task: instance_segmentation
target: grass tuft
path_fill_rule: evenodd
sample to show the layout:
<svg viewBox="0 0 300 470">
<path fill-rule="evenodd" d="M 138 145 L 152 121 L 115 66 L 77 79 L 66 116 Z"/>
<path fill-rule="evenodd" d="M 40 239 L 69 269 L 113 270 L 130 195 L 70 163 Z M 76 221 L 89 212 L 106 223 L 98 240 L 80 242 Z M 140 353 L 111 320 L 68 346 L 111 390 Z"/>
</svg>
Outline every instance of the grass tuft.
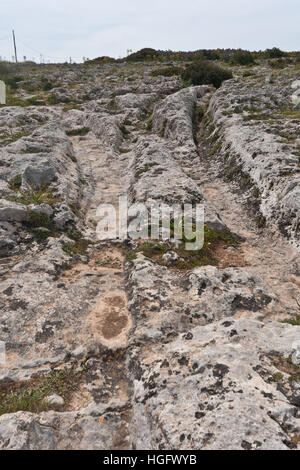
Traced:
<svg viewBox="0 0 300 470">
<path fill-rule="evenodd" d="M 54 197 L 52 192 L 49 189 L 47 185 L 42 185 L 40 189 L 37 191 L 32 190 L 24 191 L 19 192 L 16 196 L 10 197 L 6 199 L 26 205 L 34 204 L 37 205 L 43 204 L 47 204 L 51 206 L 61 201 L 60 199 Z M 19 189 L 17 186 L 15 190 Z M 14 184 L 17 182 L 13 182 L 12 185 Z M 19 180 L 17 180 L 18 185 Z"/>
<path fill-rule="evenodd" d="M 73 392 L 77 390 L 84 374 L 84 370 L 75 371 L 73 367 L 72 369 L 54 370 L 45 375 L 37 376 L 27 381 L 16 383 L 6 383 L 0 384 L 0 415 L 7 413 L 14 413 L 18 411 L 27 411 L 37 413 L 53 408 L 53 406 L 46 399 L 49 395 L 57 394 L 63 398 L 67 404 Z"/>
<path fill-rule="evenodd" d="M 87 249 L 90 243 L 90 241 L 83 238 L 78 238 L 74 243 L 70 242 L 68 242 L 64 243 L 63 248 L 64 252 L 68 255 L 72 257 L 76 255 L 85 255 L 87 251 Z"/>
<path fill-rule="evenodd" d="M 22 178 L 20 174 L 18 174 L 10 180 L 9 179 L 8 185 L 11 190 L 16 191 L 21 187 L 22 183 Z"/>
</svg>

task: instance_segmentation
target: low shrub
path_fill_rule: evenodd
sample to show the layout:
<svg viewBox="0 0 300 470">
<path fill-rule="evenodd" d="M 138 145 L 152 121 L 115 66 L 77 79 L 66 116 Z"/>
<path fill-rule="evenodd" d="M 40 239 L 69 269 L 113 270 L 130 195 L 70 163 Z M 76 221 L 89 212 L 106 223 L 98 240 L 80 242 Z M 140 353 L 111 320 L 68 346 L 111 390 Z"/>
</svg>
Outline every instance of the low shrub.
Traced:
<svg viewBox="0 0 300 470">
<path fill-rule="evenodd" d="M 126 128 L 124 124 L 120 125 L 120 130 L 122 134 L 123 138 L 127 138 L 130 133 L 130 131 Z"/>
<path fill-rule="evenodd" d="M 14 76 L 10 78 L 5 79 L 6 85 L 10 86 L 11 89 L 15 90 L 19 88 L 18 82 L 22 81 L 22 77 L 16 76 Z"/>
<path fill-rule="evenodd" d="M 234 60 L 233 58 L 234 63 L 244 66 L 253 65 L 255 64 L 255 61 L 253 55 L 248 51 L 236 51 L 234 55 Z"/>
<path fill-rule="evenodd" d="M 182 73 L 182 77 L 184 81 L 194 85 L 208 85 L 212 84 L 214 87 L 219 88 L 223 81 L 233 78 L 231 70 L 227 70 L 220 67 L 207 61 L 200 61 L 200 62 L 192 64 L 186 68 L 186 70 Z"/>
<path fill-rule="evenodd" d="M 152 76 L 165 76 L 169 77 L 177 75 L 181 75 L 183 73 L 183 69 L 180 67 L 172 66 L 168 66 L 170 67 L 164 67 L 157 69 L 153 70 L 151 73 Z"/>
<path fill-rule="evenodd" d="M 35 191 L 30 189 L 26 191 L 20 191 L 16 196 L 11 197 L 7 199 L 21 204 L 28 205 L 33 204 L 37 205 L 44 204 L 53 205 L 61 201 L 59 198 L 54 197 L 52 192 L 47 185 L 42 185 L 39 190 Z M 19 174 L 14 179 L 9 181 L 10 189 L 18 190 L 21 185 L 22 180 L 19 178 Z"/>
<path fill-rule="evenodd" d="M 76 255 L 85 255 L 88 248 L 89 242 L 90 241 L 83 238 L 80 238 L 80 239 L 74 242 L 75 243 L 69 242 L 64 243 L 63 247 L 62 247 L 64 252 L 68 255 L 72 257 Z"/>
<path fill-rule="evenodd" d="M 269 65 L 273 68 L 278 69 L 282 69 L 293 63 L 293 60 L 290 58 L 280 58 L 276 59 L 273 59 L 269 60 Z"/>
<path fill-rule="evenodd" d="M 278 48 L 276 47 L 271 48 L 273 49 L 266 49 L 265 54 L 267 58 L 281 58 L 286 56 L 286 53 Z"/>
<path fill-rule="evenodd" d="M 25 102 L 27 106 L 45 106 L 46 104 L 46 103 L 42 96 L 34 96 L 30 98 L 27 98 L 25 101 Z"/>
<path fill-rule="evenodd" d="M 202 52 L 202 56 L 207 60 L 220 60 L 220 54 L 217 52 L 213 50 L 205 50 Z"/>
<path fill-rule="evenodd" d="M 144 48 L 140 50 L 127 56 L 126 61 L 133 62 L 145 61 L 149 61 L 157 59 L 159 55 L 159 52 L 154 49 L 150 48 Z"/>
</svg>

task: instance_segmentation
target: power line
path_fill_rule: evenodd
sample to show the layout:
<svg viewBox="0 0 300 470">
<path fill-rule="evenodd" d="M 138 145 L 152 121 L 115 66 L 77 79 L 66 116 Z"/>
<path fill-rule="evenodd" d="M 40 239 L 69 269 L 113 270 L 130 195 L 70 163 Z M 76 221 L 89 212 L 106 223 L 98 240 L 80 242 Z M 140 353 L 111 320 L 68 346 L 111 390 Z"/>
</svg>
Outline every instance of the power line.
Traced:
<svg viewBox="0 0 300 470">
<path fill-rule="evenodd" d="M 42 58 L 48 59 L 56 61 L 61 61 L 68 62 L 69 60 L 68 58 L 64 57 L 65 58 L 59 57 L 61 58 L 51 56 L 47 54 L 46 55 L 44 54 L 40 51 L 30 46 L 20 39 L 19 35 L 18 37 L 18 44 L 20 44 L 24 47 L 31 51 L 36 53 L 37 54 Z M 16 40 L 15 35 L 13 29 L 13 40 L 15 55 L 15 59 L 17 63 L 17 53 Z M 9 40 L 11 36 L 4 36 L 6 37 L 0 38 L 0 41 Z M 77 60 L 81 61 L 83 57 L 75 57 L 74 60 Z"/>
<path fill-rule="evenodd" d="M 65 57 L 63 58 L 54 57 L 47 55 L 44 54 L 40 51 L 36 49 L 31 47 L 24 43 L 22 40 L 18 39 L 19 41 L 22 45 L 36 53 L 40 54 L 39 55 L 49 59 L 60 60 L 68 61 L 67 60 Z M 75 57 L 75 59 L 80 59 L 77 57 Z"/>
<path fill-rule="evenodd" d="M 43 56 L 45 54 L 43 54 L 38 50 L 29 46 L 19 39 L 19 42 L 24 46 L 32 51 L 36 53 L 38 53 L 38 54 Z"/>
</svg>

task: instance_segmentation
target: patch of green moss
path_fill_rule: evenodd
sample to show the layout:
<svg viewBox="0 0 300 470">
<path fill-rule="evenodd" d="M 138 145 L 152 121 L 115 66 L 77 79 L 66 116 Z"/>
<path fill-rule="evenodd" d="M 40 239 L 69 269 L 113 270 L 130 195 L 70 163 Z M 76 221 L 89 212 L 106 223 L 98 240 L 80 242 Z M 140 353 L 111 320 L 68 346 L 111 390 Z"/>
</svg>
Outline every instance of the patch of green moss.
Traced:
<svg viewBox="0 0 300 470">
<path fill-rule="evenodd" d="M 82 255 L 86 254 L 90 241 L 83 238 L 80 238 L 80 239 L 74 242 L 75 243 L 68 242 L 64 243 L 63 247 L 62 247 L 66 254 L 70 255 L 68 256 Z"/>
<path fill-rule="evenodd" d="M 69 206 L 73 213 L 79 218 L 80 216 L 80 212 L 81 208 L 79 203 L 75 202 L 71 203 L 69 203 Z"/>
<path fill-rule="evenodd" d="M 70 228 L 66 230 L 65 233 L 68 237 L 77 242 L 81 240 L 82 238 L 82 233 L 78 230 L 75 228 Z"/>
<path fill-rule="evenodd" d="M 278 113 L 290 118 L 296 119 L 300 119 L 300 110 L 290 106 L 281 106 L 279 109 Z"/>
<path fill-rule="evenodd" d="M 153 122 L 153 114 L 152 114 L 147 121 L 146 126 L 146 128 L 149 132 L 152 128 Z"/>
<path fill-rule="evenodd" d="M 147 257 L 155 260 L 158 264 L 165 265 L 162 255 L 168 251 L 171 250 L 177 253 L 178 259 L 171 265 L 174 267 L 181 270 L 186 270 L 207 265 L 217 265 L 218 261 L 216 258 L 216 248 L 220 246 L 237 246 L 240 242 L 236 236 L 226 229 L 222 230 L 215 230 L 204 227 L 204 246 L 199 250 L 185 250 L 185 243 L 180 244 L 177 248 L 171 241 L 156 242 L 152 240 L 143 242 L 134 250 L 132 252 L 132 257 L 139 252 L 143 253 Z M 193 242 L 194 240 L 186 240 L 183 234 L 183 242 Z M 171 223 L 171 225 L 171 235 L 174 235 Z"/>
<path fill-rule="evenodd" d="M 255 218 L 255 221 L 259 229 L 260 228 L 264 228 L 266 225 L 266 219 L 263 215 L 259 213 Z"/>
<path fill-rule="evenodd" d="M 49 229 L 49 230 L 53 228 L 53 223 L 50 217 L 46 214 L 37 212 L 31 210 L 27 210 L 27 219 L 26 221 L 27 225 L 34 228 L 39 227 L 43 227 Z"/>
<path fill-rule="evenodd" d="M 13 382 L 5 382 L 0 385 L 0 415 L 7 413 L 14 413 L 20 411 L 26 411 L 36 413 L 53 408 L 46 398 L 54 394 L 58 394 L 67 403 L 74 391 L 78 390 L 79 385 L 84 376 L 84 369 L 77 371 L 72 368 L 68 369 L 54 370 L 44 375 L 37 375 L 30 380 L 17 383 Z"/>
<path fill-rule="evenodd" d="M 124 253 L 126 261 L 132 261 L 136 259 L 137 257 L 137 255 L 135 251 L 131 250 L 127 250 L 129 249 L 125 250 L 124 249 Z"/>
<path fill-rule="evenodd" d="M 278 370 L 288 374 L 290 375 L 290 381 L 292 382 L 299 381 L 300 379 L 300 365 L 294 364 L 292 360 L 292 357 L 290 356 L 286 358 L 284 356 L 280 355 L 274 355 L 273 360 L 273 362 L 275 366 Z"/>
<path fill-rule="evenodd" d="M 148 172 L 151 168 L 152 167 L 156 165 L 156 163 L 152 163 L 152 164 L 147 165 L 143 168 L 139 170 L 135 173 L 135 177 L 137 178 L 144 173 Z"/>
<path fill-rule="evenodd" d="M 241 167 L 240 166 L 235 164 L 236 163 L 231 163 L 226 167 L 225 172 L 226 177 L 230 180 L 234 179 L 236 176 L 240 175 L 241 171 Z"/>
<path fill-rule="evenodd" d="M 26 106 L 45 106 L 47 104 L 43 97 L 41 96 L 34 96 L 30 98 L 28 98 L 25 100 Z"/>
<path fill-rule="evenodd" d="M 117 105 L 115 101 L 115 98 L 112 98 L 109 102 L 107 106 L 107 110 L 110 111 L 116 111 L 118 109 Z"/>
<path fill-rule="evenodd" d="M 58 235 L 57 234 L 56 228 L 54 224 L 53 219 L 46 214 L 36 212 L 28 209 L 27 211 L 27 215 L 26 219 L 23 223 L 24 228 L 33 236 L 38 243 L 42 243 L 50 237 L 54 237 Z"/>
<path fill-rule="evenodd" d="M 119 150 L 120 153 L 123 154 L 124 154 L 128 153 L 132 150 L 128 148 L 124 148 L 120 147 Z"/>
<path fill-rule="evenodd" d="M 243 73 L 243 77 L 246 77 L 255 76 L 255 73 L 251 71 L 246 71 Z"/>
<path fill-rule="evenodd" d="M 291 318 L 288 318 L 282 321 L 282 323 L 286 323 L 294 326 L 299 326 L 300 324 L 300 315 L 297 315 Z"/>
<path fill-rule="evenodd" d="M 123 138 L 127 138 L 128 137 L 130 133 L 129 131 L 123 123 L 121 126 L 120 124 L 120 130 L 122 134 Z"/>
<path fill-rule="evenodd" d="M 29 146 L 30 147 L 25 150 L 21 150 L 23 151 L 17 152 L 23 155 L 26 154 L 36 154 L 41 153 L 41 149 L 34 148 Z"/>
<path fill-rule="evenodd" d="M 251 114 L 243 116 L 243 120 L 247 122 L 248 121 L 257 120 L 255 121 L 267 120 L 271 119 L 271 116 L 267 114 L 261 113 L 256 113 L 252 114 Z"/>
<path fill-rule="evenodd" d="M 18 140 L 23 137 L 29 136 L 31 133 L 31 131 L 22 131 L 24 132 L 19 132 L 0 136 L 0 142 L 2 146 L 8 145 Z"/>
<path fill-rule="evenodd" d="M 88 127 L 83 127 L 75 129 L 67 131 L 66 130 L 66 134 L 69 136 L 83 136 L 87 135 L 90 130 Z"/>
<path fill-rule="evenodd" d="M 160 133 L 159 131 L 159 136 L 162 137 L 164 137 L 167 123 L 166 119 L 163 124 Z"/>
<path fill-rule="evenodd" d="M 196 103 L 194 103 L 193 108 L 192 122 L 193 128 L 193 138 L 195 145 L 198 145 L 198 127 L 199 123 L 202 119 L 204 115 L 204 113 L 203 109 L 197 106 Z"/>
<path fill-rule="evenodd" d="M 258 199 L 260 196 L 260 191 L 258 187 L 256 186 L 255 185 L 252 189 L 252 194 L 254 198 Z"/>
<path fill-rule="evenodd" d="M 212 156 L 216 154 L 220 148 L 221 148 L 222 144 L 220 141 L 219 143 L 215 144 L 211 151 L 209 153 L 210 156 Z"/>
<path fill-rule="evenodd" d="M 20 174 L 18 174 L 10 180 L 9 179 L 8 185 L 11 190 L 18 191 L 22 184 L 22 178 Z"/>
<path fill-rule="evenodd" d="M 283 380 L 283 374 L 279 372 L 274 374 L 273 373 L 273 378 L 275 382 L 279 382 Z"/>
<path fill-rule="evenodd" d="M 209 138 L 208 139 L 208 143 L 213 143 L 217 141 L 220 137 L 219 133 L 217 132 L 215 132 L 214 135 Z"/>
<path fill-rule="evenodd" d="M 80 110 L 81 105 L 74 103 L 68 103 L 63 107 L 63 111 L 66 112 L 67 112 L 74 109 Z"/>
</svg>

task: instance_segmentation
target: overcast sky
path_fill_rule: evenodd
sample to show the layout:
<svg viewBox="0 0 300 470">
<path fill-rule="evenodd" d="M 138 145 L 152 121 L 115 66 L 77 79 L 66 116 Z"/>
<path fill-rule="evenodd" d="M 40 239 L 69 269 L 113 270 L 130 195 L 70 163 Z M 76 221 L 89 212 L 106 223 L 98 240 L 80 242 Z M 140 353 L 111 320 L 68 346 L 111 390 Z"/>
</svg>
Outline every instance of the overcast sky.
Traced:
<svg viewBox="0 0 300 470">
<path fill-rule="evenodd" d="M 114 57 L 125 56 L 127 49 L 138 50 L 144 47 L 152 47 L 157 49 L 192 50 L 203 48 L 243 48 L 253 50 L 265 49 L 275 46 L 285 50 L 300 50 L 300 0 L 126 0 L 0 0 L 1 27 L 0 32 L 0 56 L 11 59 L 13 52 L 11 30 L 15 28 L 19 59 L 23 58 L 40 60 L 40 53 L 47 60 L 63 61 L 70 57 L 77 61 L 81 61 L 83 57 L 93 58 L 103 55 L 108 55 Z"/>
</svg>

